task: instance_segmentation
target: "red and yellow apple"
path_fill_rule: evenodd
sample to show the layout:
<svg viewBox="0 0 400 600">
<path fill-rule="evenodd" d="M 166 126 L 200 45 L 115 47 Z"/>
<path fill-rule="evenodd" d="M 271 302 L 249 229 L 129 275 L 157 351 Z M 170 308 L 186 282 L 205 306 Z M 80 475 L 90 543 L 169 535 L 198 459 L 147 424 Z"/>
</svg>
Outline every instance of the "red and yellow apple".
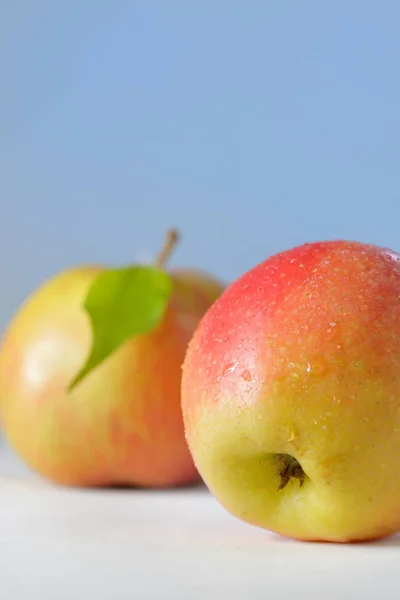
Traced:
<svg viewBox="0 0 400 600">
<path fill-rule="evenodd" d="M 187 440 L 196 465 L 206 485 L 228 511 L 245 522 L 300 540 L 343 542 L 374 539 L 400 531 L 400 254 L 368 244 L 343 241 L 329 241 L 303 245 L 272 256 L 233 282 L 203 317 L 189 345 L 184 364 L 182 383 L 182 406 Z"/>
<path fill-rule="evenodd" d="M 53 277 L 33 293 L 18 311 L 6 331 L 0 350 L 0 421 L 5 435 L 12 447 L 31 468 L 43 476 L 59 484 L 85 486 L 126 485 L 158 487 L 196 482 L 199 478 L 185 441 L 180 403 L 181 368 L 187 345 L 201 317 L 223 289 L 221 283 L 209 275 L 193 270 L 170 270 L 173 290 L 160 323 L 150 332 L 130 338 L 70 390 L 69 385 L 87 359 L 93 336 L 88 316 L 82 307 L 90 289 L 101 273 L 107 272 L 106 266 L 82 266 L 66 270 Z M 112 328 L 112 317 L 105 325 Z"/>
</svg>

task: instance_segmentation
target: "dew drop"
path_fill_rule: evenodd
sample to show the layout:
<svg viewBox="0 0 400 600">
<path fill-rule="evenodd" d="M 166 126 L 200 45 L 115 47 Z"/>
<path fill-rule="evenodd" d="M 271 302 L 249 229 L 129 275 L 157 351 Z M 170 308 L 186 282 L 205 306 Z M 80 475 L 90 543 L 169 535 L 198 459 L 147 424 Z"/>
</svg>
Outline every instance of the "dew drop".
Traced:
<svg viewBox="0 0 400 600">
<path fill-rule="evenodd" d="M 224 376 L 224 377 L 234 372 L 238 364 L 238 362 L 232 362 L 225 365 L 224 366 L 222 372 L 222 376 Z"/>
<path fill-rule="evenodd" d="M 241 377 L 246 381 L 252 381 L 252 379 L 250 371 L 247 369 L 246 369 L 241 373 Z"/>
</svg>

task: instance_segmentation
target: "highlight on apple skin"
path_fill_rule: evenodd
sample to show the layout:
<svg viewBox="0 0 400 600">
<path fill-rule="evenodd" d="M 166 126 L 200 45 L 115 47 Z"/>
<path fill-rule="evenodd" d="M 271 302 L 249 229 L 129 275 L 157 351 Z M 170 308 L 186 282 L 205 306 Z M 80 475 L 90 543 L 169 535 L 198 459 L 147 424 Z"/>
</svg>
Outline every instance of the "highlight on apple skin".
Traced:
<svg viewBox="0 0 400 600">
<path fill-rule="evenodd" d="M 338 240 L 306 244 L 272 256 L 246 273 L 230 285 L 203 317 L 189 345 L 183 368 L 182 389 L 182 406 L 186 437 L 197 468 L 209 489 L 229 512 L 243 521 L 291 538 L 313 541 L 350 542 L 376 539 L 400 531 L 400 255 L 390 250 L 365 243 Z"/>
</svg>

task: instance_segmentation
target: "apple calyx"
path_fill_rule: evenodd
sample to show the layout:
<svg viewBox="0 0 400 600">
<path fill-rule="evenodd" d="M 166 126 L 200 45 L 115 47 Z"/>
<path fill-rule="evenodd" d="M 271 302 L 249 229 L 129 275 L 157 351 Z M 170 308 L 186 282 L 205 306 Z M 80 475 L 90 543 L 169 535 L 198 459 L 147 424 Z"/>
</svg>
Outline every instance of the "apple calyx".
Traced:
<svg viewBox="0 0 400 600">
<path fill-rule="evenodd" d="M 173 289 L 173 280 L 165 268 L 166 263 L 178 241 L 179 235 L 176 229 L 167 229 L 163 246 L 153 263 L 149 265 L 136 264 L 125 267 L 106 269 L 97 277 L 91 286 L 84 301 L 83 308 L 89 319 L 92 332 L 92 345 L 87 360 L 68 387 L 69 392 L 94 369 L 98 366 L 126 342 L 134 337 L 146 334 L 155 329 L 161 322 L 165 314 Z"/>
<path fill-rule="evenodd" d="M 292 456 L 288 454 L 278 454 L 278 475 L 280 478 L 280 484 L 277 491 L 284 489 L 291 479 L 295 479 L 299 480 L 300 486 L 301 488 L 304 483 L 306 475 L 298 460 Z"/>
</svg>

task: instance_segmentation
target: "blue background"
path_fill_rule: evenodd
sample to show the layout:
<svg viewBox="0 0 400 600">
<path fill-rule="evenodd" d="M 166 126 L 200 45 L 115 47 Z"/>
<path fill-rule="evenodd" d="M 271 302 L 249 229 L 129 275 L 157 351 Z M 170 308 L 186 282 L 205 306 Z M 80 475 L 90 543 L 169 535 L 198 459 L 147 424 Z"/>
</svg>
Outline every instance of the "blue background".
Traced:
<svg viewBox="0 0 400 600">
<path fill-rule="evenodd" d="M 226 1 L 211 0 L 75 1 L 14 0 L 0 4 L 0 267 L 1 278 L 0 327 L 4 326 L 25 296 L 52 274 L 72 264 L 102 261 L 112 265 L 151 257 L 157 252 L 165 228 L 174 224 L 182 230 L 182 242 L 172 263 L 196 265 L 230 281 L 274 252 L 308 241 L 338 238 L 358 239 L 400 249 L 400 77 L 400 3 L 393 1 Z"/>
</svg>

